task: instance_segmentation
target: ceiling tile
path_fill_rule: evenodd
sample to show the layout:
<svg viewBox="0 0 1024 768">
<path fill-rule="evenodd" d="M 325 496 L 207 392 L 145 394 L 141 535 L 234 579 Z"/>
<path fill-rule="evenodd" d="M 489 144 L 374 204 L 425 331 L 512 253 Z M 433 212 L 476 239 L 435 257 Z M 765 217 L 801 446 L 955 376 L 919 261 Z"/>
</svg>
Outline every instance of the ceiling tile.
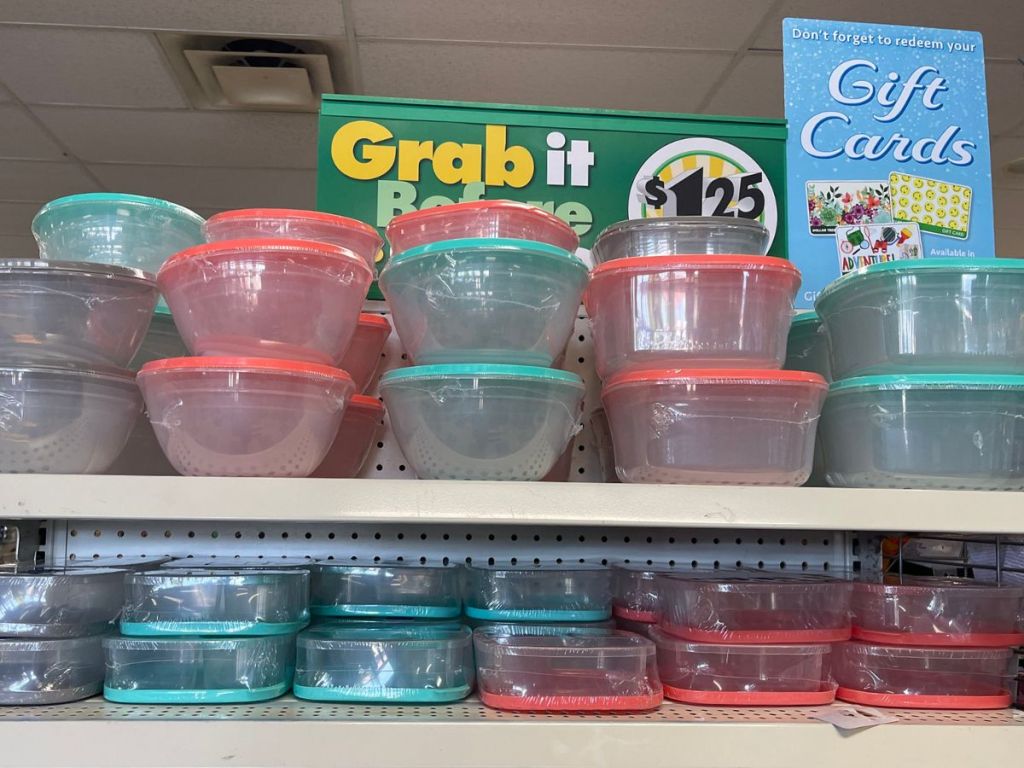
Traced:
<svg viewBox="0 0 1024 768">
<path fill-rule="evenodd" d="M 31 222 L 41 205 L 37 203 L 0 203 L 0 235 L 7 235 L 30 236 L 31 230 Z"/>
<path fill-rule="evenodd" d="M 65 158 L 61 148 L 42 131 L 38 125 L 20 106 L 13 104 L 0 105 L 0 158 L 59 160 Z"/>
<path fill-rule="evenodd" d="M 315 207 L 316 173 L 312 170 L 196 168 L 179 168 L 164 166 L 126 165 L 90 165 L 90 169 L 109 188 L 120 192 L 150 195 L 173 201 L 191 208 L 208 208 L 227 209 L 249 207 L 284 207 L 310 209 Z"/>
<path fill-rule="evenodd" d="M 259 113 L 216 111 L 144 111 L 54 107 L 36 107 L 33 111 L 76 156 L 87 162 L 121 162 L 143 164 L 158 164 L 304 168 L 315 168 L 317 147 L 317 115 L 310 113 Z"/>
<path fill-rule="evenodd" d="M 84 192 L 99 191 L 99 187 L 79 165 L 71 162 L 39 162 L 12 160 L 2 160 L 0 164 L 0 199 L 10 201 L 20 201 L 42 203 L 61 196 Z"/>
<path fill-rule="evenodd" d="M 37 244 L 32 236 L 0 235 L 0 258 L 17 258 L 26 259 L 37 258 L 39 253 Z"/>
<path fill-rule="evenodd" d="M 1024 120 L 1024 66 L 1016 62 L 988 62 L 986 66 L 990 132 L 994 136 L 1014 132 Z"/>
<path fill-rule="evenodd" d="M 70 104 L 104 106 L 159 107 L 175 108 L 187 106 L 164 63 L 154 37 L 150 33 L 106 30 L 0 25 L 0 73 L 5 84 L 23 101 L 30 104 Z"/>
<path fill-rule="evenodd" d="M 692 112 L 731 59 L 731 54 L 574 48 L 548 48 L 532 46 L 489 46 L 476 44 L 363 42 L 359 46 L 366 92 L 375 95 L 510 103 Z M 665 72 L 686 73 L 667 87 L 656 87 Z"/>
<path fill-rule="evenodd" d="M 782 67 L 782 56 L 776 53 L 747 53 L 720 86 L 703 111 L 712 114 L 772 117 L 784 117 L 784 107 Z"/>
<path fill-rule="evenodd" d="M 991 143 L 993 186 L 1005 188 L 1024 189 L 1024 173 L 1011 173 L 1005 169 L 1009 163 L 1018 160 L 1024 160 L 1024 136 L 993 139 Z M 1024 209 L 1017 215 L 1021 226 L 1024 226 Z"/>
</svg>

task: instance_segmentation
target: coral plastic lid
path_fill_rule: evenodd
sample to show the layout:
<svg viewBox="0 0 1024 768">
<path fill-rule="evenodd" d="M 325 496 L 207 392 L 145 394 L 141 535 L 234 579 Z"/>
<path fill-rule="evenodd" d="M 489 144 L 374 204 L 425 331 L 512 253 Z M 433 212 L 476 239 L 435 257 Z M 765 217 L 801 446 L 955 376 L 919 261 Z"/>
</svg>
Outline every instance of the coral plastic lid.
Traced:
<svg viewBox="0 0 1024 768">
<path fill-rule="evenodd" d="M 349 401 L 348 409 L 354 409 L 371 410 L 377 413 L 384 413 L 384 405 L 375 397 L 359 394 L 352 396 Z"/>
<path fill-rule="evenodd" d="M 1008 691 L 1000 694 L 971 696 L 967 695 L 929 695 L 880 693 L 863 691 L 840 686 L 836 692 L 836 697 L 844 701 L 865 705 L 887 707 L 929 709 L 1003 709 L 1011 705 L 1011 696 Z"/>
<path fill-rule="evenodd" d="M 387 328 L 389 331 L 391 327 L 387 319 L 380 315 L 369 313 L 360 313 L 358 320 L 358 325 L 363 326 L 371 326 L 382 329 Z"/>
<path fill-rule="evenodd" d="M 159 270 L 162 274 L 169 268 L 188 260 L 225 255 L 289 251 L 317 259 L 326 264 L 343 260 L 373 275 L 373 271 L 365 260 L 346 248 L 323 242 L 290 238 L 248 238 L 213 242 L 191 247 L 170 256 Z"/>
<path fill-rule="evenodd" d="M 622 696 L 578 696 L 564 695 L 548 696 L 544 695 L 524 696 L 491 693 L 482 688 L 478 691 L 480 699 L 485 705 L 496 709 L 515 711 L 642 711 L 656 708 L 664 700 L 661 692 L 644 695 Z"/>
<path fill-rule="evenodd" d="M 891 632 L 870 630 L 853 625 L 851 639 L 874 643 L 890 645 L 971 647 L 1011 648 L 1024 644 L 1024 633 L 962 633 L 958 634 L 942 633 Z"/>
<path fill-rule="evenodd" d="M 603 389 L 604 393 L 616 387 L 635 384 L 691 382 L 696 383 L 746 383 L 762 385 L 787 384 L 802 384 L 827 390 L 828 384 L 820 374 L 801 371 L 757 369 L 698 369 L 656 368 L 647 370 L 625 371 L 614 375 L 605 382 Z"/>
<path fill-rule="evenodd" d="M 282 373 L 294 373 L 318 376 L 353 383 L 351 376 L 343 370 L 329 366 L 309 362 L 253 357 L 204 357 L 192 356 L 155 360 L 144 364 L 140 370 L 138 375 L 184 370 L 236 370 L 240 369 Z"/>
<path fill-rule="evenodd" d="M 664 689 L 665 697 L 680 702 L 694 704 L 712 704 L 730 706 L 804 706 L 830 704 L 836 697 L 835 687 L 829 687 L 825 690 L 797 692 L 775 691 L 710 691 L 679 688 L 665 684 Z"/>
<path fill-rule="evenodd" d="M 208 224 L 214 224 L 226 221 L 266 218 L 316 221 L 340 227 L 359 230 L 367 234 L 381 238 L 376 229 L 365 222 L 352 218 L 324 212 L 299 209 L 273 208 L 251 208 L 226 211 L 213 215 L 207 220 Z"/>
<path fill-rule="evenodd" d="M 654 611 L 634 609 L 619 605 L 613 605 L 613 616 L 635 622 L 649 624 L 657 624 L 660 615 Z"/>
<path fill-rule="evenodd" d="M 555 215 L 542 208 L 518 201 L 506 200 L 481 200 L 456 203 L 448 205 L 421 209 L 394 217 L 386 227 L 389 233 L 393 226 L 403 225 L 439 215 L 449 215 L 470 212 L 484 212 L 498 210 L 514 210 L 529 214 L 550 224 L 561 228 L 569 232 L 573 232 L 572 228 L 564 221 Z"/>
<path fill-rule="evenodd" d="M 617 259 L 603 263 L 592 270 L 591 275 L 593 279 L 602 275 L 635 272 L 663 271 L 667 268 L 687 269 L 734 270 L 740 269 L 761 270 L 777 270 L 799 279 L 801 274 L 798 268 L 786 259 L 769 256 L 719 255 L 690 255 L 673 255 Z"/>
</svg>

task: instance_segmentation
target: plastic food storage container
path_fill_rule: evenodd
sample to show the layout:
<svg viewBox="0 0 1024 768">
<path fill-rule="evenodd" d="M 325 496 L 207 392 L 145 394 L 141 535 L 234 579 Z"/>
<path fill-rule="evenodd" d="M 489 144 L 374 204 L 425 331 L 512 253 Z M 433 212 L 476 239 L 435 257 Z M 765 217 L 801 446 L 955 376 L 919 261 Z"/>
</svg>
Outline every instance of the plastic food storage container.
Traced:
<svg viewBox="0 0 1024 768">
<path fill-rule="evenodd" d="M 138 351 L 131 362 L 130 369 L 136 371 L 146 363 L 155 360 L 177 357 L 189 356 L 189 352 L 182 339 L 167 308 L 158 306 L 153 315 L 147 332 Z"/>
<path fill-rule="evenodd" d="M 471 693 L 474 676 L 472 633 L 468 628 L 449 629 L 429 626 L 419 627 L 409 624 L 391 627 L 348 626 L 341 622 L 311 628 L 298 635 L 294 692 L 298 698 L 323 701 L 399 702 L 412 703 L 440 703 L 461 700 Z"/>
<path fill-rule="evenodd" d="M 62 261 L 0 259 L 0 355 L 9 362 L 114 367 L 125 368 L 135 355 L 145 336 L 159 295 L 154 277 L 136 269 Z"/>
<path fill-rule="evenodd" d="M 478 629 L 474 634 L 479 695 L 485 705 L 498 709 L 517 711 L 639 711 L 656 708 L 664 697 L 657 670 L 655 646 L 651 640 L 635 634 L 611 631 L 607 634 L 512 635 Z"/>
<path fill-rule="evenodd" d="M 505 622 L 581 622 L 602 621 L 611 618 L 610 571 L 603 566 L 579 565 L 541 565 L 537 566 L 472 566 L 466 568 L 465 613 L 469 618 Z"/>
<path fill-rule="evenodd" d="M 129 574 L 125 581 L 125 602 L 120 624 L 121 634 L 133 636 L 189 635 L 233 635 L 244 636 L 289 635 L 301 630 L 309 622 L 309 573 L 304 569 L 270 570 L 160 569 L 156 571 Z"/>
<path fill-rule="evenodd" d="M 837 642 L 848 639 L 851 633 L 850 615 L 851 583 L 820 577 L 762 577 L 751 575 L 709 573 L 701 576 L 659 575 L 657 579 L 660 609 L 660 627 L 672 636 L 699 643 L 726 643 L 755 644 L 774 643 L 797 644 Z"/>
<path fill-rule="evenodd" d="M 98 634 L 108 630 L 120 611 L 123 593 L 122 587 L 126 572 L 120 570 L 84 568 L 58 569 L 41 568 L 21 570 L 0 570 L 0 637 L 33 637 L 62 638 Z"/>
<path fill-rule="evenodd" d="M 142 410 L 142 401 L 132 373 L 124 370 L 37 366 L 0 366 L 0 400 L 3 404 L 0 434 L 0 473 L 23 472 L 57 474 L 102 473 L 111 466 L 125 445 Z"/>
<path fill-rule="evenodd" d="M 203 219 L 197 214 L 179 205 L 155 198 L 115 193 L 86 193 L 59 198 L 44 205 L 32 221 L 32 232 L 39 245 L 41 257 L 48 260 L 91 262 L 133 268 L 155 273 L 172 254 L 203 242 L 202 229 Z"/>
<path fill-rule="evenodd" d="M 1011 703 L 1010 684 L 1017 671 L 1012 649 L 976 648 L 946 648 L 876 645 L 859 642 L 846 642 L 835 647 L 834 676 L 838 683 L 837 698 L 853 703 L 874 706 L 931 709 L 996 709 L 1008 707 Z"/>
<path fill-rule="evenodd" d="M 382 420 L 384 416 L 384 407 L 377 398 L 361 395 L 353 395 L 347 406 L 337 435 L 326 456 L 311 476 L 326 478 L 349 478 L 356 477 L 367 458 L 382 427 Z"/>
<path fill-rule="evenodd" d="M 370 268 L 375 270 L 375 263 L 383 245 L 383 240 L 374 227 L 355 219 L 333 214 L 315 211 L 288 209 L 261 209 L 257 208 L 226 211 L 214 215 L 205 222 L 204 233 L 207 242 L 257 238 L 293 239 L 322 242 L 342 247 L 354 253 L 365 261 Z"/>
<path fill-rule="evenodd" d="M 671 569 L 667 565 L 661 567 L 620 563 L 611 565 L 611 584 L 613 600 L 613 614 L 617 620 L 622 619 L 635 622 L 656 623 L 659 615 L 658 596 L 656 581 L 657 575 Z"/>
<path fill-rule="evenodd" d="M 777 369 L 783 366 L 794 297 L 800 284 L 800 271 L 786 260 L 772 257 L 735 256 L 692 257 L 688 256 L 664 256 L 606 262 L 593 270 L 584 301 L 592 323 L 596 371 L 602 379 L 622 370 L 656 368 L 708 368 Z"/>
<path fill-rule="evenodd" d="M 215 356 L 242 355 L 304 361 L 337 366 L 351 340 L 374 273 L 363 260 L 350 251 L 325 243 L 265 238 L 212 243 L 182 251 L 167 261 L 158 274 L 158 282 L 184 341 L 193 354 Z"/>
<path fill-rule="evenodd" d="M 390 306 L 395 328 L 409 357 L 417 364 L 490 363 L 549 366 L 563 353 L 577 317 L 588 274 L 586 265 L 570 252 L 545 243 L 504 239 L 464 239 L 432 243 L 394 255 L 382 272 L 378 283 Z"/>
<path fill-rule="evenodd" d="M 155 637 L 147 638 L 115 637 L 104 639 L 106 671 L 103 693 L 108 700 L 120 703 L 168 704 L 176 703 L 215 704 L 257 702 L 275 698 L 287 692 L 291 686 L 294 667 L 295 635 L 277 635 L 264 637 L 217 637 L 197 638 Z"/>
<path fill-rule="evenodd" d="M 770 234 L 767 228 L 757 220 L 716 216 L 683 216 L 633 219 L 618 222 L 609 226 L 598 235 L 592 249 L 594 260 L 598 264 L 622 258 L 668 256 L 680 254 L 733 255 L 739 254 L 758 256 L 765 255 L 770 245 Z"/>
<path fill-rule="evenodd" d="M 1012 259 L 929 259 L 883 262 L 852 273 L 828 285 L 814 302 L 831 341 L 832 366 L 836 380 L 870 374 L 955 373 L 1019 373 L 1024 367 L 1024 262 Z"/>
<path fill-rule="evenodd" d="M 393 256 L 417 247 L 445 240 L 475 238 L 528 240 L 546 243 L 571 252 L 575 251 L 579 243 L 578 237 L 568 224 L 553 214 L 541 208 L 510 200 L 481 200 L 429 208 L 394 217 L 385 229 Z"/>
<path fill-rule="evenodd" d="M 342 616 L 420 618 L 451 618 L 459 616 L 461 609 L 460 568 L 454 565 L 442 566 L 397 563 L 365 565 L 334 562 L 321 562 L 312 567 L 311 595 L 312 613 L 323 616 Z"/>
<path fill-rule="evenodd" d="M 590 424 L 594 445 L 598 452 L 603 482 L 619 482 L 615 467 L 615 456 L 610 427 L 605 408 L 594 408 L 590 416 Z"/>
<path fill-rule="evenodd" d="M 656 627 L 650 630 L 658 651 L 658 667 L 666 698 L 694 705 L 774 706 L 823 705 L 834 701 L 836 688 L 830 673 L 831 646 L 827 643 L 799 645 L 737 645 L 689 642 L 677 639 Z"/>
<path fill-rule="evenodd" d="M 321 463 L 337 435 L 345 408 L 355 388 L 351 378 L 342 370 L 310 363 L 254 358 L 177 358 L 149 363 L 138 373 L 138 382 L 146 401 L 148 415 L 167 458 L 180 474 L 191 475 L 306 477 Z"/>
<path fill-rule="evenodd" d="M 356 385 L 356 392 L 361 393 L 367 392 L 372 383 L 379 366 L 384 346 L 391 332 L 391 325 L 384 316 L 367 313 L 361 313 L 359 317 L 356 330 L 347 349 L 343 355 L 339 367 L 349 373 Z"/>
<path fill-rule="evenodd" d="M 820 433 L 828 483 L 832 486 L 996 490 L 1024 490 L 1024 376 L 915 374 L 906 376 L 870 376 L 834 382 L 822 413 Z"/>
<path fill-rule="evenodd" d="M 579 428 L 585 386 L 577 375 L 558 370 L 525 366 L 487 365 L 442 365 L 412 367 L 388 371 L 381 379 L 381 391 L 390 416 L 391 426 L 407 460 L 420 478 L 476 480 L 539 480 L 549 472 Z"/>
<path fill-rule="evenodd" d="M 652 369 L 647 371 L 623 372 L 607 380 L 601 393 L 613 436 L 617 475 L 624 482 L 692 483 L 774 485 L 802 485 L 812 471 L 815 433 L 828 386 L 820 376 L 805 372 L 737 369 L 699 370 Z"/>
<path fill-rule="evenodd" d="M 806 371 L 819 374 L 828 382 L 832 381 L 828 342 L 820 318 L 815 311 L 805 311 L 794 315 L 789 332 L 787 344 L 787 353 L 784 366 L 786 370 Z"/>
<path fill-rule="evenodd" d="M 917 577 L 904 577 L 903 583 L 854 583 L 852 596 L 853 638 L 888 645 L 960 646 L 1012 647 L 1024 644 L 1024 633 L 1020 623 L 1024 613 L 1024 587 L 1003 587 L 966 580 Z"/>
<path fill-rule="evenodd" d="M 0 705 L 44 705 L 70 702 L 90 697 L 100 692 L 103 686 L 104 670 L 102 634 L 88 637 L 42 640 L 14 639 L 0 639 Z"/>
</svg>

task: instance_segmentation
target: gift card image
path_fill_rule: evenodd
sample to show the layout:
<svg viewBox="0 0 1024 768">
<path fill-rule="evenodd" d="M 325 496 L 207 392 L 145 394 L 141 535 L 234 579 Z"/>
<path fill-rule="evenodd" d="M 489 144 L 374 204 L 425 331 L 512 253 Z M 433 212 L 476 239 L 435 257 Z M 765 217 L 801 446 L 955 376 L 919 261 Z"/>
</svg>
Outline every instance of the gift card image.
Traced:
<svg viewBox="0 0 1024 768">
<path fill-rule="evenodd" d="M 971 187 L 909 174 L 891 173 L 889 178 L 892 200 L 892 212 L 894 220 L 906 222 L 916 222 L 922 231 L 965 240 L 969 234 L 972 193 Z"/>
<path fill-rule="evenodd" d="M 836 227 L 877 223 L 888 223 L 892 221 L 890 206 L 889 184 L 885 181 L 860 181 L 835 180 L 831 181 L 806 181 L 807 214 L 809 230 L 812 235 L 831 235 L 836 231 Z"/>
<path fill-rule="evenodd" d="M 889 223 L 885 224 L 845 225 L 836 227 L 835 235 L 841 275 L 860 268 L 874 264 L 891 261 L 923 258 L 923 252 L 920 229 L 916 223 Z"/>
</svg>

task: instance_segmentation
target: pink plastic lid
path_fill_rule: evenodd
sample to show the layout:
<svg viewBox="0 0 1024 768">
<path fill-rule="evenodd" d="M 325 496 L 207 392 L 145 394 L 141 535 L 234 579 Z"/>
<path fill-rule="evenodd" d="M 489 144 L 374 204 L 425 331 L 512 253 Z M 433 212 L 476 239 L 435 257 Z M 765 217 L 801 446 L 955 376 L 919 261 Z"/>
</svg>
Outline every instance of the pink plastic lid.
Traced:
<svg viewBox="0 0 1024 768">
<path fill-rule="evenodd" d="M 191 370 L 237 370 L 262 371 L 274 373 L 297 373 L 318 376 L 352 383 L 352 379 L 348 373 L 338 368 L 309 362 L 253 357 L 202 357 L 192 356 L 155 360 L 144 364 L 140 370 L 139 375 L 165 372 Z"/>
<path fill-rule="evenodd" d="M 798 706 L 821 705 L 830 703 L 835 699 L 836 693 L 833 685 L 824 690 L 804 692 L 768 691 L 710 691 L 687 689 L 664 685 L 664 693 L 667 698 L 684 703 L 697 704 L 710 704 L 730 706 Z"/>
<path fill-rule="evenodd" d="M 655 383 L 681 383 L 686 382 L 710 384 L 747 383 L 758 385 L 797 384 L 812 386 L 826 391 L 829 385 L 820 374 L 801 371 L 757 369 L 683 369 L 655 368 L 646 370 L 632 371 L 624 371 L 614 375 L 604 383 L 603 392 L 623 385 Z"/>
<path fill-rule="evenodd" d="M 530 216 L 548 225 L 562 230 L 565 237 L 576 244 L 566 250 L 574 251 L 578 244 L 578 234 L 563 220 L 542 208 L 521 202 L 508 200 L 479 200 L 417 210 L 394 217 L 387 225 L 386 232 L 389 240 L 394 229 L 438 216 L 460 215 L 466 213 L 497 211 L 516 211 Z"/>
<path fill-rule="evenodd" d="M 384 414 L 384 407 L 378 398 L 360 394 L 351 396 L 348 406 L 350 410 L 354 409 L 359 410 L 372 411 L 376 414 Z"/>
<path fill-rule="evenodd" d="M 879 693 L 863 691 L 839 686 L 836 692 L 836 697 L 844 701 L 865 705 L 887 707 L 929 709 L 1002 709 L 1011 705 L 1011 696 L 1008 691 L 995 695 L 981 695 L 977 696 L 965 695 L 928 695 Z"/>
<path fill-rule="evenodd" d="M 318 262 L 326 266 L 341 260 L 348 262 L 353 266 L 357 265 L 372 275 L 374 273 L 365 260 L 346 248 L 324 242 L 283 238 L 248 238 L 246 239 L 224 240 L 191 247 L 170 256 L 164 263 L 160 270 L 161 274 L 170 268 L 187 260 L 225 256 L 233 256 L 242 253 L 260 254 L 286 252 L 289 259 L 301 256 L 314 265 Z"/>
<path fill-rule="evenodd" d="M 215 214 L 208 219 L 207 223 L 217 223 L 239 219 L 243 220 L 265 218 L 304 220 L 315 221 L 340 227 L 358 230 L 368 235 L 380 237 L 376 229 L 370 225 L 359 220 L 331 213 L 299 209 L 271 208 L 252 208 L 227 211 Z"/>
<path fill-rule="evenodd" d="M 890 632 L 871 630 L 856 626 L 852 628 L 852 639 L 875 643 L 890 645 L 973 647 L 1009 648 L 1024 644 L 1024 633 L 967 633 L 955 634 L 934 632 L 930 633 Z"/>
<path fill-rule="evenodd" d="M 480 688 L 479 697 L 484 704 L 496 709 L 518 711 L 640 711 L 653 709 L 659 706 L 664 698 L 661 692 L 642 695 L 626 696 L 573 696 L 569 695 L 549 696 L 540 695 L 534 696 L 518 696 L 492 693 Z"/>
<path fill-rule="evenodd" d="M 771 256 L 727 255 L 667 255 L 636 258 L 617 259 L 601 264 L 592 270 L 591 277 L 596 278 L 603 275 L 631 272 L 642 272 L 663 271 L 669 269 L 736 270 L 740 269 L 753 270 L 779 271 L 800 279 L 801 274 L 798 268 L 786 259 Z"/>
<path fill-rule="evenodd" d="M 360 313 L 358 319 L 358 325 L 363 326 L 371 326 L 382 329 L 387 329 L 390 331 L 391 326 L 387 319 L 380 315 L 369 313 Z"/>
<path fill-rule="evenodd" d="M 801 644 L 810 643 L 814 644 L 838 642 L 849 640 L 851 635 L 850 627 L 817 629 L 759 630 L 723 630 L 719 631 L 705 630 L 689 626 L 676 625 L 663 622 L 659 627 L 665 632 L 675 637 L 694 642 L 713 643 L 758 644 Z"/>
</svg>

